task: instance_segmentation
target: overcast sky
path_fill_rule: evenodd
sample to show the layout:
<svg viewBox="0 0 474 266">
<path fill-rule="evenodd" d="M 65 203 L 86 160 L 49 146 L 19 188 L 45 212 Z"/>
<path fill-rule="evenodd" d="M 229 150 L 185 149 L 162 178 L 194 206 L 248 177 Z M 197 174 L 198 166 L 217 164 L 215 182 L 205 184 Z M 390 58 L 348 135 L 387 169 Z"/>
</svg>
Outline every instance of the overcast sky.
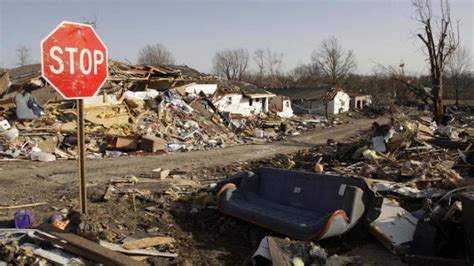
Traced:
<svg viewBox="0 0 474 266">
<path fill-rule="evenodd" d="M 354 50 L 358 63 L 358 73 L 370 73 L 376 64 L 397 64 L 403 60 L 408 70 L 418 74 L 426 72 L 427 68 L 420 42 L 414 35 L 419 26 L 413 18 L 416 14 L 409 0 L 395 0 L 269 1 L 239 1 L 235 0 L 207 1 L 122 1 L 102 0 L 92 1 L 40 0 L 0 0 L 0 67 L 12 67 L 16 66 L 15 49 L 20 45 L 25 45 L 31 49 L 31 62 L 40 62 L 40 41 L 63 20 L 80 22 L 97 18 L 98 23 L 97 32 L 108 47 L 109 58 L 136 63 L 138 50 L 146 44 L 161 43 L 170 49 L 179 64 L 185 64 L 207 73 L 211 68 L 213 55 L 216 51 L 228 48 L 245 48 L 251 51 L 260 48 L 268 48 L 284 54 L 283 70 L 288 70 L 301 63 L 308 63 L 312 52 L 322 40 L 331 36 L 337 37 L 344 48 Z M 474 52 L 474 0 L 450 0 L 452 17 L 460 20 L 460 27 L 462 43 Z M 438 7 L 438 0 L 433 0 L 434 6 Z"/>
</svg>

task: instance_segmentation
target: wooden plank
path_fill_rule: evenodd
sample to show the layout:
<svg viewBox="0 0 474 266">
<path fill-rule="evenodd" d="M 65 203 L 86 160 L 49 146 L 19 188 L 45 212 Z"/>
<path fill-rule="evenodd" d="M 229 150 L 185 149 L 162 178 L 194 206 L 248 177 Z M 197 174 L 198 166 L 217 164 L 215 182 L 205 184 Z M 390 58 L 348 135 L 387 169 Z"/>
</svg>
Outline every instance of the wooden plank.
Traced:
<svg viewBox="0 0 474 266">
<path fill-rule="evenodd" d="M 170 237 L 149 237 L 151 238 L 147 238 L 136 240 L 127 241 L 127 242 L 122 245 L 126 249 L 137 249 L 156 246 L 163 245 L 171 244 L 176 242 L 174 238 Z"/>
<path fill-rule="evenodd" d="M 54 236 L 60 238 L 58 239 L 48 238 L 48 240 L 62 247 L 66 250 L 90 260 L 108 265 L 147 265 L 143 263 L 132 259 L 122 254 L 106 248 L 94 242 L 71 233 L 60 232 L 49 224 L 40 224 L 40 229 Z M 42 234 L 37 232 L 37 234 L 42 237 Z M 65 243 L 61 240 L 67 241 Z"/>
<path fill-rule="evenodd" d="M 109 249 L 119 252 L 127 254 L 136 255 L 157 256 L 162 257 L 175 258 L 179 255 L 177 253 L 173 253 L 161 252 L 153 250 L 139 249 L 126 249 L 117 244 L 115 244 L 100 240 L 100 245 Z"/>
<path fill-rule="evenodd" d="M 275 238 L 271 237 L 267 237 L 268 244 L 269 250 L 272 260 L 272 265 L 275 266 L 288 266 L 292 265 L 291 260 L 287 255 L 285 251 L 283 251 L 277 243 Z"/>
<path fill-rule="evenodd" d="M 9 206 L 0 206 L 0 210 L 15 209 L 30 207 L 38 206 L 42 205 L 46 205 L 48 203 L 46 202 L 38 202 L 40 203 L 25 204 L 21 205 Z"/>
<path fill-rule="evenodd" d="M 114 186 L 111 184 L 109 184 L 105 193 L 103 197 L 104 200 L 107 201 L 111 198 L 113 192 Z"/>
</svg>

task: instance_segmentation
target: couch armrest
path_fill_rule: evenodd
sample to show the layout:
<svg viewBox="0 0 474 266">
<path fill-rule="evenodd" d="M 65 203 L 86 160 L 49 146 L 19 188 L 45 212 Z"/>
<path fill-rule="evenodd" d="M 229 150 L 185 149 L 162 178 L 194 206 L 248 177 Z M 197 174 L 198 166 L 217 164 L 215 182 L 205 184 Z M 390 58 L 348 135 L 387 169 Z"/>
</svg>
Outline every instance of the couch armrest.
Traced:
<svg viewBox="0 0 474 266">
<path fill-rule="evenodd" d="M 236 185 L 232 183 L 228 183 L 221 187 L 221 188 L 217 194 L 216 199 L 216 204 L 218 209 L 220 209 L 220 204 L 221 200 L 229 201 L 231 197 L 233 192 L 237 189 Z"/>
<path fill-rule="evenodd" d="M 334 212 L 329 216 L 325 225 L 324 226 L 313 239 L 318 240 L 334 236 L 340 235 L 346 232 L 356 225 L 362 216 L 365 210 L 365 206 L 362 200 L 363 192 L 361 188 L 354 186 L 347 186 L 341 189 L 339 193 L 344 193 L 343 196 L 344 198 L 342 208 Z"/>
<path fill-rule="evenodd" d="M 351 227 L 357 223 L 357 222 L 362 216 L 365 210 L 365 206 L 362 199 L 364 193 L 362 189 L 358 187 L 354 186 L 347 186 L 344 192 L 344 200 L 342 208 L 346 213 L 349 219 L 349 223 L 351 224 Z"/>
</svg>

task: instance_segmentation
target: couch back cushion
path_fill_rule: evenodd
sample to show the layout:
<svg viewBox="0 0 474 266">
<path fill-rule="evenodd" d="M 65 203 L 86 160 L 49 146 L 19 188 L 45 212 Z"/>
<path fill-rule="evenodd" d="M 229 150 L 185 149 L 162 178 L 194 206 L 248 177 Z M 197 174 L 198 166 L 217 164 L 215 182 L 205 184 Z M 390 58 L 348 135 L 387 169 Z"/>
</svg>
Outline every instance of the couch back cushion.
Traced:
<svg viewBox="0 0 474 266">
<path fill-rule="evenodd" d="M 291 171 L 279 169 L 267 168 L 261 168 L 256 171 L 259 179 L 258 194 L 261 198 L 281 204 L 317 212 L 332 212 L 343 207 L 345 192 L 346 187 L 351 183 L 348 177 L 337 176 Z"/>
</svg>

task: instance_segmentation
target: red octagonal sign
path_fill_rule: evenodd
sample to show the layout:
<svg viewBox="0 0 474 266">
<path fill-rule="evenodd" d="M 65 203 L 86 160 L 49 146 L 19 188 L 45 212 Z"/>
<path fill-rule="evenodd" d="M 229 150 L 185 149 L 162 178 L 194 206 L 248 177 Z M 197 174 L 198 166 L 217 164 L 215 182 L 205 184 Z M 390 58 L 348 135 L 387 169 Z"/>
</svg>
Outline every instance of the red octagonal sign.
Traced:
<svg viewBox="0 0 474 266">
<path fill-rule="evenodd" d="M 63 22 L 41 41 L 41 54 L 42 76 L 66 99 L 80 99 L 94 96 L 99 90 L 106 80 L 108 75 L 108 61 L 107 48 L 93 29 L 91 25 L 68 22 Z"/>
</svg>

